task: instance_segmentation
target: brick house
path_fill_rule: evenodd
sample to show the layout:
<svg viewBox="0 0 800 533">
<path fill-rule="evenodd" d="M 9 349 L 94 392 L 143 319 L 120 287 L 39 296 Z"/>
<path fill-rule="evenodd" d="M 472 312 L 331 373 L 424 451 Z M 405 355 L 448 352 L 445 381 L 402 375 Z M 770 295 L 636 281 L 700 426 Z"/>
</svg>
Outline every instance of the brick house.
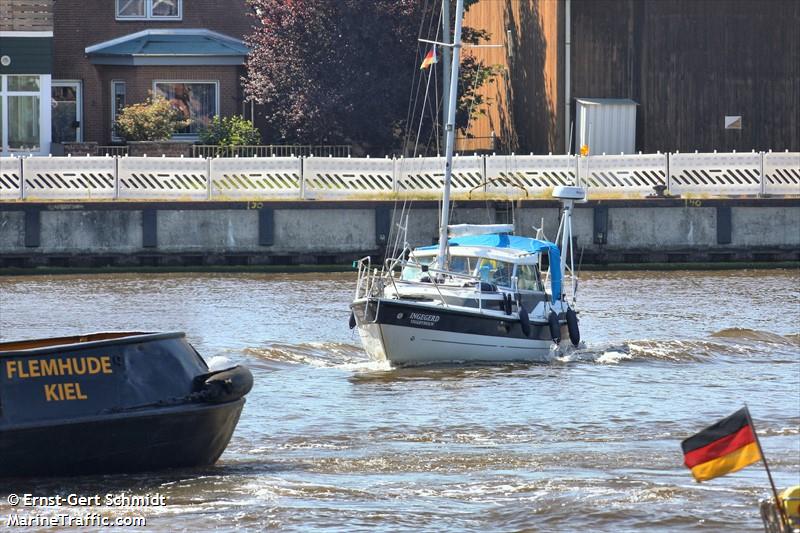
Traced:
<svg viewBox="0 0 800 533">
<path fill-rule="evenodd" d="M 251 22 L 245 0 L 55 0 L 54 7 L 52 93 L 52 142 L 93 141 L 102 145 L 116 140 L 112 126 L 120 109 L 127 105 L 145 100 L 150 91 L 165 96 L 191 120 L 191 125 L 175 135 L 178 139 L 196 140 L 199 130 L 214 115 L 244 114 L 247 110 L 240 82 L 247 50 L 242 40 L 250 28 Z"/>
<path fill-rule="evenodd" d="M 51 77 L 53 62 L 53 37 L 52 0 L 0 0 L 0 156 L 21 153 L 47 153 L 50 147 Z"/>
</svg>

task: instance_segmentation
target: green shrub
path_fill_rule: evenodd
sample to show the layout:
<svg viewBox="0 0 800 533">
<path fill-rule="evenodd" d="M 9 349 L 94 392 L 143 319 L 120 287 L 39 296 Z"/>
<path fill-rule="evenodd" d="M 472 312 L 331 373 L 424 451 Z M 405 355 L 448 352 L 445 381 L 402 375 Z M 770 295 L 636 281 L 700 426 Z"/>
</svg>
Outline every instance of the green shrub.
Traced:
<svg viewBox="0 0 800 533">
<path fill-rule="evenodd" d="M 200 133 L 200 140 L 202 144 L 225 146 L 259 145 L 261 141 L 260 133 L 250 120 L 246 120 L 242 116 L 238 115 L 223 117 L 216 115 L 208 125 Z"/>
<path fill-rule="evenodd" d="M 146 102 L 129 105 L 123 109 L 117 119 L 115 126 L 118 135 L 128 141 L 156 141 L 167 140 L 179 129 L 187 126 L 189 121 L 183 117 L 182 113 L 161 96 L 151 94 Z"/>
</svg>

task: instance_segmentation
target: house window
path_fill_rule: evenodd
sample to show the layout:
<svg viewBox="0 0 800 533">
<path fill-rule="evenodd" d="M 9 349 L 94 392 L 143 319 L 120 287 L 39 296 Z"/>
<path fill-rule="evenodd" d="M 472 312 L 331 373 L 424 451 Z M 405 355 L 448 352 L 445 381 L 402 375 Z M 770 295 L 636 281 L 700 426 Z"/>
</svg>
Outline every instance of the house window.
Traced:
<svg viewBox="0 0 800 533">
<path fill-rule="evenodd" d="M 215 115 L 219 114 L 219 83 L 215 81 L 205 81 L 201 82 L 191 81 L 155 81 L 153 91 L 165 98 L 186 117 L 190 120 L 190 124 L 176 133 L 175 137 L 197 138 L 198 134 L 211 120 Z"/>
<path fill-rule="evenodd" d="M 0 133 L 0 152 L 34 152 L 39 151 L 41 144 L 41 104 L 42 100 L 40 76 L 9 75 L 0 77 L 0 123 L 6 126 Z"/>
<path fill-rule="evenodd" d="M 111 82 L 111 87 L 112 101 L 111 108 L 112 140 L 117 142 L 122 140 L 116 132 L 116 122 L 118 117 L 126 106 L 126 82 L 116 80 Z"/>
<path fill-rule="evenodd" d="M 116 0 L 116 18 L 119 20 L 180 20 L 182 17 L 182 0 Z"/>
</svg>

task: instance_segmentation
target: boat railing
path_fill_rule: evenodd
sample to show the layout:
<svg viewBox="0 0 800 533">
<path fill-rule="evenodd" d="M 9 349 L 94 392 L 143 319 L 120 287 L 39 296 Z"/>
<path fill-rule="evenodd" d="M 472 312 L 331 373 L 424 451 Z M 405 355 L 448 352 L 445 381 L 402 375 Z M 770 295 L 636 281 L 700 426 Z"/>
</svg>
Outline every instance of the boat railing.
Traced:
<svg viewBox="0 0 800 533">
<path fill-rule="evenodd" d="M 362 288 L 365 296 L 369 294 L 370 292 L 371 279 L 369 274 L 371 270 L 371 256 L 367 256 L 357 261 L 358 274 L 355 295 L 355 299 L 358 299 L 362 297 Z"/>
</svg>

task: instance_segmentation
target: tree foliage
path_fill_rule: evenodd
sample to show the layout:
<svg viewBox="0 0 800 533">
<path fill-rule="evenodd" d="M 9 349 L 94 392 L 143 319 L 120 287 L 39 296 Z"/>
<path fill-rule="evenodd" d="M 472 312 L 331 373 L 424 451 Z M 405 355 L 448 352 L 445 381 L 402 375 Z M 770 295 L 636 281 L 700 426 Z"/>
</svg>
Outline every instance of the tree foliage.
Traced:
<svg viewBox="0 0 800 533">
<path fill-rule="evenodd" d="M 115 124 L 115 129 L 118 135 L 128 141 L 156 141 L 167 140 L 179 129 L 188 125 L 188 120 L 184 119 L 182 113 L 161 96 L 151 94 L 145 102 L 132 104 L 122 109 Z"/>
<path fill-rule="evenodd" d="M 261 136 L 259 131 L 250 120 L 246 120 L 242 116 L 238 115 L 223 117 L 216 115 L 210 122 L 200 133 L 200 140 L 203 144 L 225 146 L 235 146 L 258 145 L 261 141 Z"/>
<path fill-rule="evenodd" d="M 413 0 L 248 0 L 257 22 L 247 41 L 251 48 L 244 85 L 248 97 L 263 105 L 270 137 L 276 137 L 283 142 L 306 144 L 356 144 L 371 152 L 389 151 L 399 146 L 406 123 L 412 79 L 419 72 L 420 50 L 417 40 L 424 21 L 438 20 L 438 3 Z M 485 65 L 465 56 L 463 81 L 468 79 L 465 94 L 473 94 L 460 99 L 461 119 L 465 123 L 467 111 L 476 112 L 475 104 L 484 104 L 476 89 L 490 78 Z M 465 29 L 464 38 L 478 40 L 488 37 L 484 32 Z"/>
</svg>

